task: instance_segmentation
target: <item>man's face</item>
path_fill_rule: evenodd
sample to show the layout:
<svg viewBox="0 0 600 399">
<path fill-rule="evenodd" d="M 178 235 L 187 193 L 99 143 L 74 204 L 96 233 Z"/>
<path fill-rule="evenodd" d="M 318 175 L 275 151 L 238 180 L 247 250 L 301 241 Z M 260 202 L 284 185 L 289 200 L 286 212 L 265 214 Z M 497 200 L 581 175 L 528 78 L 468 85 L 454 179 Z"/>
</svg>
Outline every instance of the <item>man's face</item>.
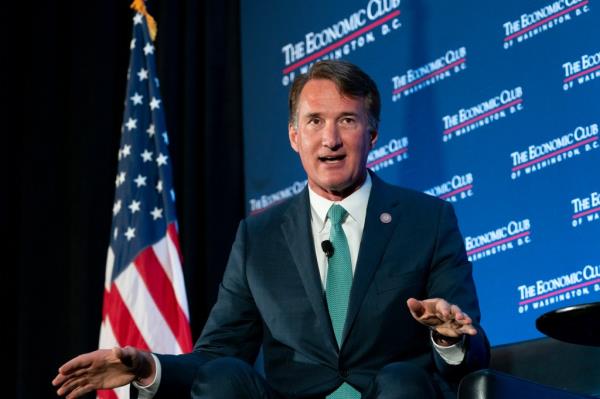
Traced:
<svg viewBox="0 0 600 399">
<path fill-rule="evenodd" d="M 366 175 L 366 164 L 367 156 L 377 138 L 377 131 L 368 131 L 368 115 L 363 98 L 351 98 L 342 95 L 333 81 L 322 79 L 314 79 L 307 82 L 299 96 L 296 119 L 297 126 L 289 125 L 289 136 L 292 148 L 299 153 L 303 167 L 307 173 L 309 186 L 318 194 L 332 200 L 340 200 L 354 192 L 363 182 Z"/>
</svg>

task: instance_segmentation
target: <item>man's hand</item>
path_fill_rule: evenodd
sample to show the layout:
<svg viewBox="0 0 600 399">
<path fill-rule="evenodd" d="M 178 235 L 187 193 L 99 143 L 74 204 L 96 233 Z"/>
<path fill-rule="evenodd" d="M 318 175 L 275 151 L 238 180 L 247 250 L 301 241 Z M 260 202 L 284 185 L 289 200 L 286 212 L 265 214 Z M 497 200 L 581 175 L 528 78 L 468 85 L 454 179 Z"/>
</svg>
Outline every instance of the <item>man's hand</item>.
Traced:
<svg viewBox="0 0 600 399">
<path fill-rule="evenodd" d="M 460 338 L 463 334 L 472 335 L 477 335 L 477 330 L 473 327 L 471 318 L 457 306 L 439 298 L 427 299 L 420 301 L 413 298 L 407 299 L 407 305 L 411 313 L 415 320 L 424 325 L 429 327 L 448 339 L 437 340 L 435 341 L 445 347 L 458 341 L 452 338 Z"/>
<path fill-rule="evenodd" d="M 76 398 L 94 390 L 114 388 L 128 384 L 135 380 L 145 386 L 154 380 L 155 366 L 154 361 L 150 353 L 128 346 L 123 348 L 116 347 L 111 350 L 103 349 L 77 356 L 60 367 L 58 375 L 53 379 L 52 384 L 58 388 L 57 394 L 61 396 L 66 395 L 66 399 Z"/>
</svg>

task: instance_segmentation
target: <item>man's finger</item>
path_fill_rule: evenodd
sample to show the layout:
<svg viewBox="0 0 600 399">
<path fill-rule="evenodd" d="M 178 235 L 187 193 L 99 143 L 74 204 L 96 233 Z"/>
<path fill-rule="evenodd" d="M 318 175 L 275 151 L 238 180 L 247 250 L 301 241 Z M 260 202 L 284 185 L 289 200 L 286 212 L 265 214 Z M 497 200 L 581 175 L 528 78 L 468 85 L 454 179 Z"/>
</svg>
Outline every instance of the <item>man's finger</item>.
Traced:
<svg viewBox="0 0 600 399">
<path fill-rule="evenodd" d="M 466 325 L 464 326 L 459 330 L 465 334 L 471 335 L 473 336 L 477 334 L 477 330 L 471 325 Z"/>
<path fill-rule="evenodd" d="M 452 317 L 451 312 L 451 308 L 450 304 L 446 301 L 442 299 L 435 299 L 431 301 L 433 302 L 432 303 L 435 307 L 435 312 L 441 320 L 448 320 Z"/>
<path fill-rule="evenodd" d="M 425 313 L 425 308 L 422 303 L 421 301 L 417 300 L 414 298 L 409 298 L 407 301 L 407 305 L 410 311 L 413 315 L 414 317 L 419 318 Z"/>
<path fill-rule="evenodd" d="M 91 362 L 91 356 L 88 354 L 84 354 L 78 356 L 74 358 L 62 365 L 59 369 L 59 374 L 67 375 L 78 369 L 90 366 Z"/>
<path fill-rule="evenodd" d="M 91 384 L 87 384 L 87 385 L 80 387 L 78 387 L 69 393 L 66 397 L 66 399 L 73 399 L 81 396 L 92 391 L 94 388 Z"/>
<path fill-rule="evenodd" d="M 71 378 L 66 381 L 58 388 L 57 393 L 57 394 L 61 396 L 69 393 L 75 389 L 77 388 L 77 386 L 83 382 L 81 378 Z"/>
<path fill-rule="evenodd" d="M 477 334 L 477 330 L 470 324 L 466 325 L 450 324 L 447 323 L 435 329 L 441 334 L 448 336 L 454 337 L 466 334 L 472 336 Z"/>
<path fill-rule="evenodd" d="M 472 320 L 469 316 L 464 313 L 462 313 L 461 312 L 460 317 L 458 315 L 455 320 L 460 324 L 463 325 L 468 325 L 472 324 Z"/>
<path fill-rule="evenodd" d="M 58 374 L 52 381 L 52 385 L 55 386 L 60 385 L 65 381 L 67 377 L 66 376 L 62 374 Z"/>
<path fill-rule="evenodd" d="M 455 304 L 451 304 L 450 307 L 450 312 L 453 314 L 454 318 L 462 318 L 463 316 L 461 309 L 456 305 Z"/>
<path fill-rule="evenodd" d="M 84 371 L 83 369 L 90 366 L 91 363 L 84 358 L 84 355 L 80 355 L 62 365 L 58 370 L 58 375 L 53 379 L 52 384 L 56 386 L 64 383 L 67 379 L 75 377 L 81 375 Z M 83 359 L 85 361 L 80 361 Z"/>
</svg>

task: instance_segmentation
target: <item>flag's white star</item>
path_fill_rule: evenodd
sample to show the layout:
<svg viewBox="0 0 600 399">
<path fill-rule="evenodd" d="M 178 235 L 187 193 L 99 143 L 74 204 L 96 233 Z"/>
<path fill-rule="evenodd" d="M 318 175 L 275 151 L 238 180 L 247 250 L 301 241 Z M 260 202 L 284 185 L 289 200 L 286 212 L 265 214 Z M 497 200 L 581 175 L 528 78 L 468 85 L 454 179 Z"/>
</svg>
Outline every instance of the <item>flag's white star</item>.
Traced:
<svg viewBox="0 0 600 399">
<path fill-rule="evenodd" d="M 135 96 L 130 97 L 133 103 L 133 105 L 141 105 L 143 102 L 143 96 L 136 92 L 134 95 Z"/>
<path fill-rule="evenodd" d="M 116 182 L 115 181 L 117 187 L 118 187 L 125 182 L 126 172 L 121 172 L 117 175 Z"/>
<path fill-rule="evenodd" d="M 115 215 L 120 211 L 122 203 L 121 200 L 119 200 L 115 202 L 113 206 L 113 215 Z"/>
<path fill-rule="evenodd" d="M 127 157 L 131 152 L 131 145 L 124 145 L 122 150 L 120 150 L 121 153 L 123 157 Z"/>
<path fill-rule="evenodd" d="M 150 106 L 151 110 L 157 109 L 160 108 L 160 104 L 161 100 L 154 97 L 153 97 L 150 103 Z"/>
<path fill-rule="evenodd" d="M 149 128 L 145 131 L 148 133 L 149 137 L 152 137 L 155 133 L 155 128 L 154 124 L 150 124 Z"/>
<path fill-rule="evenodd" d="M 144 81 L 142 80 L 148 79 L 148 70 L 143 68 L 137 73 L 137 74 L 139 78 L 139 81 Z"/>
<path fill-rule="evenodd" d="M 137 39 L 133 38 L 130 43 L 130 49 L 134 49 L 136 45 L 136 40 Z"/>
<path fill-rule="evenodd" d="M 152 161 L 152 156 L 153 152 L 151 152 L 146 149 L 145 149 L 143 153 L 140 154 L 140 155 L 143 159 L 144 164 L 146 162 Z"/>
<path fill-rule="evenodd" d="M 134 129 L 137 129 L 137 119 L 134 119 L 130 117 L 128 120 L 127 124 L 126 122 L 126 126 L 128 129 L 128 131 L 130 131 Z"/>
<path fill-rule="evenodd" d="M 136 184 L 138 188 L 142 186 L 146 186 L 146 181 L 147 177 L 143 176 L 140 174 L 139 173 L 135 180 L 134 181 Z"/>
<path fill-rule="evenodd" d="M 129 241 L 135 237 L 135 228 L 129 227 L 125 233 L 124 234 L 127 238 L 128 242 Z"/>
<path fill-rule="evenodd" d="M 156 189 L 160 194 L 162 192 L 163 188 L 163 184 L 161 180 L 160 180 L 157 182 Z"/>
<path fill-rule="evenodd" d="M 133 17 L 134 24 L 141 24 L 143 20 L 143 18 L 142 14 L 138 13 Z"/>
<path fill-rule="evenodd" d="M 166 144 L 168 145 L 169 144 L 167 132 L 166 131 L 162 133 L 163 139 L 165 143 Z"/>
<path fill-rule="evenodd" d="M 154 46 L 153 46 L 149 43 L 147 43 L 144 48 L 143 50 L 145 55 L 153 54 L 154 52 Z"/>
<path fill-rule="evenodd" d="M 163 214 L 162 216 L 163 209 L 155 207 L 152 211 L 153 212 L 150 212 L 153 218 L 153 220 L 158 220 L 156 219 L 162 218 Z"/>
<path fill-rule="evenodd" d="M 158 165 L 159 166 L 168 164 L 167 163 L 167 159 L 169 158 L 165 155 L 161 153 L 160 153 L 158 157 L 157 156 L 156 161 Z"/>
<path fill-rule="evenodd" d="M 129 206 L 128 207 L 130 210 L 132 214 L 133 214 L 138 211 L 140 211 L 140 207 L 141 203 L 140 201 L 133 200 Z"/>
<path fill-rule="evenodd" d="M 115 227 L 113 234 L 114 239 L 116 240 L 118 236 L 118 227 Z"/>
</svg>

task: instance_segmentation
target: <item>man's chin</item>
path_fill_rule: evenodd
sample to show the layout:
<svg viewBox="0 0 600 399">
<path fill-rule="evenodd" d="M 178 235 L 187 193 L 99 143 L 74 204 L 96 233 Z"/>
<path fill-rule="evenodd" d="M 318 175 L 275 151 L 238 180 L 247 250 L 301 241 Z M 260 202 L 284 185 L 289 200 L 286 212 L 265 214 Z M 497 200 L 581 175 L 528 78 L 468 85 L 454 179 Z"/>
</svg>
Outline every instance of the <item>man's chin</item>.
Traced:
<svg viewBox="0 0 600 399">
<path fill-rule="evenodd" d="M 340 181 L 336 180 L 331 180 L 333 181 L 327 181 L 320 187 L 323 187 L 326 191 L 336 193 L 342 192 L 347 190 L 348 188 L 352 186 L 352 182 L 347 180 Z"/>
<path fill-rule="evenodd" d="M 340 197 L 345 198 L 360 187 L 361 182 L 356 180 L 350 179 L 331 179 L 329 180 L 321 181 L 319 185 L 319 189 L 327 193 L 335 195 L 336 197 Z"/>
</svg>

